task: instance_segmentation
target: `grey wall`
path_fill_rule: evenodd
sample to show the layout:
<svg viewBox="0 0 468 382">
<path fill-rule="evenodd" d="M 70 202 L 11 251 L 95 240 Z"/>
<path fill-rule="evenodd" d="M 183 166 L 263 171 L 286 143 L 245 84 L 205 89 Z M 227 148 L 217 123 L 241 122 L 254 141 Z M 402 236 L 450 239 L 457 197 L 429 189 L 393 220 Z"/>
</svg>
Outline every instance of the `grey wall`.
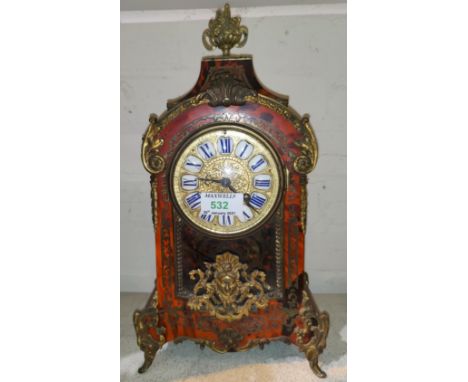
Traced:
<svg viewBox="0 0 468 382">
<path fill-rule="evenodd" d="M 309 195 L 308 228 L 306 240 L 306 269 L 310 277 L 312 290 L 316 292 L 346 292 L 346 14 L 311 14 L 304 15 L 257 17 L 244 17 L 243 22 L 249 29 L 249 40 L 244 48 L 233 53 L 253 53 L 256 72 L 263 83 L 273 90 L 290 96 L 290 103 L 300 114 L 309 113 L 319 142 L 320 154 L 317 168 L 309 177 Z M 208 54 L 202 46 L 201 35 L 207 24 L 207 20 L 188 21 L 121 23 L 121 291 L 150 291 L 153 286 L 155 274 L 154 242 L 150 210 L 149 174 L 144 171 L 140 161 L 140 143 L 150 112 L 161 113 L 165 108 L 166 100 L 184 93 L 191 88 L 198 76 L 201 56 Z"/>
</svg>

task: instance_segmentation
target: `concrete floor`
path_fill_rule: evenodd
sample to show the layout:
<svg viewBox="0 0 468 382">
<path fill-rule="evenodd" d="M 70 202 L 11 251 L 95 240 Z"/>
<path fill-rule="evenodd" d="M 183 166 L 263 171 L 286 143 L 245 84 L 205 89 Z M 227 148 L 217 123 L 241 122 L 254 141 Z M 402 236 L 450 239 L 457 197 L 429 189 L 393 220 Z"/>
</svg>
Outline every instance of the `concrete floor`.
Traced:
<svg viewBox="0 0 468 382">
<path fill-rule="evenodd" d="M 241 381 L 264 382 L 285 382 L 322 381 L 311 372 L 303 353 L 299 352 L 295 346 L 290 346 L 280 342 L 274 342 L 266 346 L 263 351 L 256 347 L 246 352 L 219 354 L 214 352 L 207 348 L 203 351 L 196 345 L 188 341 L 178 345 L 171 343 L 166 344 L 157 354 L 156 358 L 151 367 L 145 374 L 138 374 L 137 370 L 143 362 L 143 354 L 137 346 L 132 321 L 132 315 L 134 310 L 143 308 L 150 294 L 138 293 L 121 293 L 121 381 L 154 382 L 237 382 Z M 321 310 L 326 310 L 330 313 L 331 325 L 327 347 L 320 358 L 320 364 L 322 368 L 328 375 L 326 382 L 345 382 L 347 373 L 346 358 L 346 294 L 319 294 L 314 296 Z"/>
</svg>

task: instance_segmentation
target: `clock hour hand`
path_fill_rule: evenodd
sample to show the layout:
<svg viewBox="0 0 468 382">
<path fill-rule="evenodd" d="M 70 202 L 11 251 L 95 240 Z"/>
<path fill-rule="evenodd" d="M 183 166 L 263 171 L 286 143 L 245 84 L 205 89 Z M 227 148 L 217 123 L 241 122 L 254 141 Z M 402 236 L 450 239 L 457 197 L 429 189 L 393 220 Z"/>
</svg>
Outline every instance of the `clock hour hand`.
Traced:
<svg viewBox="0 0 468 382">
<path fill-rule="evenodd" d="M 200 178 L 198 179 L 202 181 L 209 182 L 220 183 L 221 185 L 222 181 L 222 180 L 215 179 L 209 178 Z"/>
<path fill-rule="evenodd" d="M 231 192 L 236 193 L 238 193 L 237 192 L 231 184 L 231 180 L 228 178 L 217 179 L 205 178 L 199 178 L 199 180 L 207 182 L 212 182 L 221 184 L 223 187 L 227 187 Z"/>
</svg>

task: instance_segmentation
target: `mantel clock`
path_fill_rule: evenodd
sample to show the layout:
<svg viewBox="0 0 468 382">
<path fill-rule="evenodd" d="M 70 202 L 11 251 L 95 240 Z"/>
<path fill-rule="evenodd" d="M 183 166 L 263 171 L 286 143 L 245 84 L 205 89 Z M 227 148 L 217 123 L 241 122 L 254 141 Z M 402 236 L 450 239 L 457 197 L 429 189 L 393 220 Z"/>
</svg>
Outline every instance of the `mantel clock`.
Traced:
<svg viewBox="0 0 468 382">
<path fill-rule="evenodd" d="M 248 34 L 247 27 L 240 25 L 240 17 L 231 17 L 227 3 L 210 22 L 201 39 L 207 49 L 221 48 L 222 55 L 202 58 L 200 76 L 194 87 L 186 95 L 167 101 L 167 110 L 158 117 L 152 113 L 143 139 L 142 160 L 145 168 L 151 175 L 152 214 L 155 231 L 157 275 L 156 286 L 146 307 L 133 313 L 138 345 L 144 353 L 144 363 L 138 371 L 143 373 L 150 367 L 158 350 L 167 342 L 195 341 L 202 349 L 206 346 L 218 352 L 242 351 L 278 340 L 297 345 L 306 356 L 314 373 L 320 377 L 327 376 L 318 365 L 318 358 L 325 347 L 329 326 L 329 314 L 319 311 L 308 286 L 308 278 L 304 270 L 304 241 L 307 211 L 307 176 L 315 167 L 318 156 L 317 142 L 307 114 L 302 116 L 288 106 L 288 98 L 264 87 L 256 77 L 251 55 L 230 55 L 231 48 L 244 46 Z"/>
</svg>

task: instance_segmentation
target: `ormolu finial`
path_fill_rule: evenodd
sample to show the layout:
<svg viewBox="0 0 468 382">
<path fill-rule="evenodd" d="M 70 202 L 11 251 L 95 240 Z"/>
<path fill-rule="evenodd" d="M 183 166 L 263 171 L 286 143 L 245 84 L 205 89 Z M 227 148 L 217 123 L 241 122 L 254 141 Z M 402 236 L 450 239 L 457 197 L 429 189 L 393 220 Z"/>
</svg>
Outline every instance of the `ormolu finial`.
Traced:
<svg viewBox="0 0 468 382">
<path fill-rule="evenodd" d="M 241 19 L 239 16 L 231 17 L 230 7 L 229 4 L 225 4 L 224 9 L 218 9 L 215 18 L 210 20 L 208 28 L 203 32 L 202 39 L 205 49 L 212 50 L 216 47 L 222 50 L 224 56 L 228 56 L 230 54 L 230 50 L 234 47 L 243 47 L 247 41 L 248 33 L 247 27 L 240 25 Z"/>
</svg>

